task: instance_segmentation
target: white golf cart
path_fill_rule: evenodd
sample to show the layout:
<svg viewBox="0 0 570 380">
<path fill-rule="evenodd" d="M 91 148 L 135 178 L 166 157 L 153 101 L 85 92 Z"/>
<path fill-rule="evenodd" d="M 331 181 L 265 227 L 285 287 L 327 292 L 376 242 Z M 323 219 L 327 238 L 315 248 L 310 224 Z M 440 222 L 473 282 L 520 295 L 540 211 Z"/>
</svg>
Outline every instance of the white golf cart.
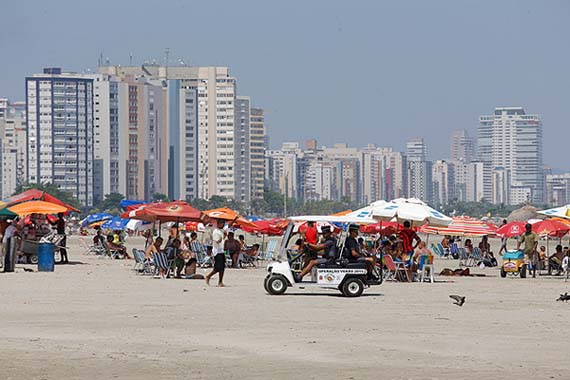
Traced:
<svg viewBox="0 0 570 380">
<path fill-rule="evenodd" d="M 295 282 L 294 271 L 300 271 L 302 255 L 295 255 L 291 250 L 287 249 L 289 243 L 294 234 L 294 223 L 290 222 L 281 242 L 277 260 L 269 264 L 267 268 L 269 272 L 264 281 L 265 290 L 272 295 L 281 295 L 290 287 L 301 289 L 322 288 L 339 290 L 345 297 L 359 297 L 367 286 L 380 285 L 382 281 L 381 266 L 377 266 L 374 272 L 369 276 L 365 263 L 351 263 L 342 258 L 346 230 L 341 232 L 337 244 L 337 257 L 327 263 L 318 265 L 314 268 L 310 281 Z"/>
</svg>

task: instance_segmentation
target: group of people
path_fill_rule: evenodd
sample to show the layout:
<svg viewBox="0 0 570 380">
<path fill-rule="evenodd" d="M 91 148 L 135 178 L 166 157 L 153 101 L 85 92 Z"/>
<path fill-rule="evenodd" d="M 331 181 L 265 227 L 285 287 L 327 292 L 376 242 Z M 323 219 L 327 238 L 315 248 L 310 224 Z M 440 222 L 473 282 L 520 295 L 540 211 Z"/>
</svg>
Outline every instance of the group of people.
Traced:
<svg viewBox="0 0 570 380">
<path fill-rule="evenodd" d="M 546 247 L 542 245 L 538 250 L 539 237 L 536 233 L 532 231 L 532 225 L 528 223 L 525 226 L 525 232 L 521 235 L 517 241 L 517 251 L 523 246 L 523 252 L 530 265 L 530 271 L 533 277 L 536 277 L 536 271 L 548 268 L 548 275 L 552 275 L 554 271 L 556 275 L 560 275 L 564 271 L 568 269 L 570 262 L 570 251 L 568 247 L 564 247 L 560 244 L 557 245 L 553 254 L 549 256 L 546 251 Z"/>
<path fill-rule="evenodd" d="M 101 228 L 97 226 L 95 235 L 93 238 L 93 244 L 96 246 L 100 246 L 110 250 L 114 252 L 118 252 L 117 258 L 132 259 L 128 254 L 127 248 L 125 244 L 125 235 L 122 231 L 116 230 L 111 232 L 104 236 Z"/>
<path fill-rule="evenodd" d="M 260 245 L 256 243 L 250 247 L 246 246 L 244 234 L 239 236 L 239 240 L 235 240 L 235 233 L 226 228 L 224 220 L 220 219 L 215 222 L 211 235 L 211 244 L 206 244 L 206 253 L 209 262 L 213 263 L 213 268 L 205 277 L 196 273 L 199 252 L 195 252 L 197 248 L 201 246 L 198 241 L 198 236 L 196 232 L 192 232 L 188 235 L 181 236 L 180 229 L 176 225 L 170 226 L 168 238 L 163 248 L 164 238 L 158 237 L 152 241 L 152 235 L 147 241 L 147 246 L 145 250 L 145 259 L 153 261 L 153 253 L 164 252 L 171 263 L 171 269 L 176 278 L 181 278 L 183 274 L 187 278 L 204 278 L 208 286 L 213 275 L 218 275 L 218 286 L 224 287 L 224 274 L 226 266 L 226 259 L 231 259 L 231 267 L 238 268 L 239 263 L 254 260 L 259 251 Z M 162 268 L 158 268 L 159 276 L 166 277 L 168 273 Z"/>
<path fill-rule="evenodd" d="M 6 221 L 0 221 L 0 241 L 2 244 L 0 248 L 0 256 L 3 256 L 8 246 L 10 239 L 14 238 L 13 243 L 16 244 L 16 250 L 20 256 L 30 252 L 24 252 L 24 240 L 28 240 L 37 242 L 44 236 L 50 234 L 53 230 L 60 238 L 57 247 L 60 254 L 60 264 L 65 264 L 69 263 L 66 246 L 66 222 L 63 213 L 58 213 L 56 219 L 48 219 L 44 214 L 32 214 L 25 218 L 17 218 Z"/>
<path fill-rule="evenodd" d="M 408 279 L 413 279 L 412 272 L 418 269 L 421 255 L 428 256 L 427 263 L 434 259 L 432 254 L 427 248 L 425 244 L 411 227 L 410 222 L 406 221 L 397 235 L 381 238 L 367 245 L 362 237 L 359 237 L 360 226 L 355 224 L 348 227 L 348 235 L 342 244 L 338 243 L 338 238 L 333 232 L 330 226 L 321 227 L 322 238 L 318 241 L 317 229 L 314 222 L 307 222 L 307 228 L 291 249 L 302 252 L 304 258 L 301 272 L 295 275 L 295 281 L 301 282 L 306 275 L 310 273 L 315 266 L 337 260 L 344 260 L 350 263 L 363 263 L 366 267 L 371 281 L 375 280 L 377 266 L 385 264 L 379 259 L 384 255 L 390 255 L 394 261 L 406 262 L 406 267 L 409 272 Z M 339 247 L 342 247 L 342 252 L 339 252 Z"/>
</svg>

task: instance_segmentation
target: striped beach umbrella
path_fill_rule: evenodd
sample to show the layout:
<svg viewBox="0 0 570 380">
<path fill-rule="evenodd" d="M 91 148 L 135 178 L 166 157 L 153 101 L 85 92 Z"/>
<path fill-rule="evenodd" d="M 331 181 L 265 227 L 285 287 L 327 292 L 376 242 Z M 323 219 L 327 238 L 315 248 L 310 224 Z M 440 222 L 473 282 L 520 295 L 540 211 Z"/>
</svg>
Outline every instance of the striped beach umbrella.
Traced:
<svg viewBox="0 0 570 380">
<path fill-rule="evenodd" d="M 483 221 L 468 217 L 454 217 L 449 225 L 444 227 L 425 225 L 420 228 L 420 231 L 427 234 L 447 235 L 454 236 L 479 236 L 494 235 L 498 228 Z"/>
</svg>

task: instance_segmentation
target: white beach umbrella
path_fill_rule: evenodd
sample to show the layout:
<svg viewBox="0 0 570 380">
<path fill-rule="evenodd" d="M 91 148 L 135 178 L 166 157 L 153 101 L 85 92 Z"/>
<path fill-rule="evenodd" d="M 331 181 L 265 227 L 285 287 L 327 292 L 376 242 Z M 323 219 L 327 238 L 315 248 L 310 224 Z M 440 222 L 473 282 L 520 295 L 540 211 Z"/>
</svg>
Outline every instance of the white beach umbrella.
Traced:
<svg viewBox="0 0 570 380">
<path fill-rule="evenodd" d="M 558 217 L 563 218 L 570 219 L 570 205 L 566 205 L 560 207 L 543 210 L 537 212 L 537 213 L 551 217 Z"/>
<path fill-rule="evenodd" d="M 427 223 L 430 225 L 441 226 L 446 226 L 450 224 L 453 219 L 432 208 L 422 201 L 414 198 L 407 199 L 403 198 L 399 198 L 373 209 L 372 218 L 379 220 L 384 220 L 388 221 L 395 218 L 400 223 L 407 221 L 413 222 L 415 225 Z"/>
</svg>

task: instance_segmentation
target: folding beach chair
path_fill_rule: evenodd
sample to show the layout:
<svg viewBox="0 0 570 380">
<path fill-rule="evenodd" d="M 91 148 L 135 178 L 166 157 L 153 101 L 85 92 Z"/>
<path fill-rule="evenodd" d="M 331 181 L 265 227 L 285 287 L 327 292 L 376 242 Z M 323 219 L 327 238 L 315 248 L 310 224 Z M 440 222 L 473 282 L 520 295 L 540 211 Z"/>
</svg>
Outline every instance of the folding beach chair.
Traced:
<svg viewBox="0 0 570 380">
<path fill-rule="evenodd" d="M 155 264 L 155 268 L 154 275 L 158 275 L 159 274 L 159 270 L 161 269 L 165 271 L 165 277 L 169 277 L 170 276 L 171 266 L 173 262 L 173 260 L 168 260 L 167 256 L 166 254 L 162 252 L 157 252 L 159 253 L 153 253 L 153 259 Z"/>
<path fill-rule="evenodd" d="M 437 243 L 437 246 L 439 250 L 443 253 L 443 257 L 450 259 L 451 257 L 450 253 L 449 248 L 444 248 L 441 243 Z"/>
<path fill-rule="evenodd" d="M 472 252 L 469 258 L 467 266 L 475 266 L 480 262 L 482 261 L 482 252 L 479 247 L 474 247 Z"/>
<path fill-rule="evenodd" d="M 194 252 L 196 256 L 197 264 L 200 267 L 206 267 L 213 266 L 213 259 L 212 257 L 207 255 L 207 247 L 203 244 L 197 241 L 193 241 L 192 240 L 191 245 L 192 252 Z"/>
<path fill-rule="evenodd" d="M 435 256 L 437 256 L 441 258 L 444 258 L 444 252 L 439 250 L 439 248 L 433 243 L 431 243 L 430 246 L 431 251 L 433 252 Z"/>
<path fill-rule="evenodd" d="M 267 247 L 265 253 L 260 258 L 260 260 L 269 261 L 273 260 L 273 256 L 277 248 L 278 242 L 278 240 L 274 239 L 275 240 L 271 240 L 267 243 Z"/>
<path fill-rule="evenodd" d="M 397 270 L 394 262 L 392 256 L 384 254 L 382 258 L 382 261 L 385 266 L 387 270 L 384 271 L 383 278 L 385 281 L 389 280 L 393 280 L 396 281 Z"/>
<path fill-rule="evenodd" d="M 84 237 L 80 237 L 79 239 L 81 245 L 84 250 L 83 254 L 93 254 L 100 255 L 104 254 L 104 248 L 100 245 L 88 244 Z"/>
<path fill-rule="evenodd" d="M 459 266 L 467 266 L 468 260 L 469 260 L 469 256 L 465 248 L 464 247 L 460 247 L 459 249 L 458 247 L 459 261 Z"/>
</svg>

